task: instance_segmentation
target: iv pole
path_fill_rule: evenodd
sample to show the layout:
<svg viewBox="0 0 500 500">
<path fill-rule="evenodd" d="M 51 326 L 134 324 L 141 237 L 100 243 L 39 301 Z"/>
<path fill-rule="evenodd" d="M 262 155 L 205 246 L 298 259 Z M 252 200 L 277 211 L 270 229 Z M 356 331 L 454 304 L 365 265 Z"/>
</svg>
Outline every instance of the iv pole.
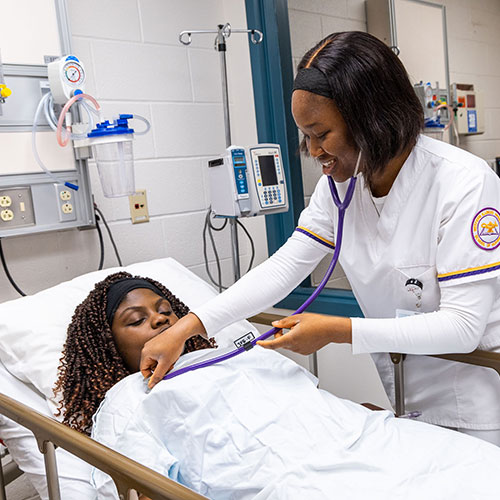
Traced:
<svg viewBox="0 0 500 500">
<path fill-rule="evenodd" d="M 226 147 L 231 146 L 232 142 L 231 138 L 229 104 L 226 56 L 226 39 L 233 33 L 250 33 L 252 44 L 258 44 L 262 42 L 263 34 L 261 31 L 254 29 L 232 29 L 229 23 L 223 24 L 219 24 L 217 30 L 192 30 L 182 31 L 179 35 L 179 41 L 186 46 L 190 45 L 192 40 L 191 38 L 192 34 L 216 34 L 214 48 L 219 52 L 221 69 L 222 93 L 222 97 L 224 116 Z M 232 256 L 234 280 L 237 281 L 241 276 L 239 253 L 239 248 L 236 218 L 229 218 L 232 246 Z"/>
</svg>

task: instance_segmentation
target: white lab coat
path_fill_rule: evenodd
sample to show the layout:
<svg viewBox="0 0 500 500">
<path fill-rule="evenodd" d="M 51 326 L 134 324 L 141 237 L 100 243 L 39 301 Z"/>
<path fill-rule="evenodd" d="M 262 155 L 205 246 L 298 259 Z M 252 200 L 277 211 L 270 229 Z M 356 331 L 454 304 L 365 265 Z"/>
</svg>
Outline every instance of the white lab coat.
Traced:
<svg viewBox="0 0 500 500">
<path fill-rule="evenodd" d="M 500 180 L 483 160 L 440 141 L 421 136 L 397 177 L 385 201 L 382 212 L 378 214 L 370 192 L 360 176 L 350 208 L 346 212 L 340 261 L 365 317 L 380 318 L 395 318 L 397 310 L 430 312 L 439 310 L 441 288 L 500 276 L 500 214 Z M 405 365 L 406 410 L 423 410 L 422 420 L 445 426 L 488 430 L 500 428 L 500 377 L 493 370 L 426 357 L 408 355 Z M 333 242 L 337 224 L 336 209 L 331 198 L 326 177 L 319 181 L 309 206 L 300 217 L 299 230 L 320 245 L 317 236 Z M 497 294 L 479 348 L 489 350 L 500 350 L 500 294 Z M 370 349 L 388 395 L 394 401 L 393 367 L 388 354 L 377 353 L 375 338 Z M 423 283 L 420 300 L 406 283 L 411 277 Z M 348 183 L 338 185 L 340 196 L 344 196 Z M 357 352 L 354 338 L 352 351 Z"/>
<path fill-rule="evenodd" d="M 487 284 L 492 306 L 485 309 L 484 329 L 479 348 L 500 351 L 500 286 L 493 292 L 500 275 L 500 180 L 483 160 L 445 143 L 421 136 L 397 177 L 385 201 L 379 218 L 372 195 L 360 175 L 350 207 L 346 211 L 340 262 L 351 284 L 353 291 L 366 318 L 395 318 L 397 309 L 423 313 L 438 311 L 444 287 L 473 286 L 475 291 Z M 297 229 L 289 240 L 271 257 L 213 300 L 193 310 L 210 334 L 243 317 L 248 317 L 279 301 L 298 285 L 315 267 L 328 251 L 333 250 L 337 223 L 337 210 L 330 194 L 327 177 L 322 176 L 308 206 L 301 214 Z M 406 410 L 422 410 L 422 421 L 457 428 L 483 430 L 500 429 L 500 376 L 491 369 L 409 354 L 405 363 Z M 416 339 L 408 338 L 409 330 L 405 330 L 405 341 L 388 342 L 388 333 L 380 331 L 380 324 L 388 320 L 353 319 L 353 353 L 371 352 L 388 395 L 394 403 L 393 367 L 388 354 L 388 345 L 414 353 L 442 353 L 433 329 L 427 344 L 420 342 L 419 349 L 408 349 Z M 423 285 L 420 295 L 406 282 L 413 277 Z M 345 194 L 348 182 L 337 185 L 341 199 Z M 456 350 L 467 351 L 457 335 Z M 485 297 L 479 304 L 488 303 Z"/>
</svg>

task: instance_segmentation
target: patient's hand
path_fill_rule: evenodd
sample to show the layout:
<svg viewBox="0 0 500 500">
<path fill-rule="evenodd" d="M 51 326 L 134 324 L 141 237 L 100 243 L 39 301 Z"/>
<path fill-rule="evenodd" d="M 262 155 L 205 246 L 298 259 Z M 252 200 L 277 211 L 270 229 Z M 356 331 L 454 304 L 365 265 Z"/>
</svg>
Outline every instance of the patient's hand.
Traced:
<svg viewBox="0 0 500 500">
<path fill-rule="evenodd" d="M 275 328 L 287 328 L 291 331 L 283 335 L 281 332 L 276 333 L 274 340 L 256 342 L 261 346 L 272 349 L 283 348 L 288 349 L 294 352 L 305 355 L 311 354 L 331 342 L 340 343 L 352 343 L 351 322 L 350 318 L 347 318 L 309 313 L 304 313 L 291 316 L 272 323 Z"/>
<path fill-rule="evenodd" d="M 186 340 L 195 335 L 207 333 L 203 325 L 196 315 L 189 313 L 178 321 L 172 326 L 144 344 L 141 354 L 140 370 L 145 378 L 151 377 L 148 383 L 148 388 L 153 388 L 165 375 L 173 366 L 182 353 Z"/>
</svg>

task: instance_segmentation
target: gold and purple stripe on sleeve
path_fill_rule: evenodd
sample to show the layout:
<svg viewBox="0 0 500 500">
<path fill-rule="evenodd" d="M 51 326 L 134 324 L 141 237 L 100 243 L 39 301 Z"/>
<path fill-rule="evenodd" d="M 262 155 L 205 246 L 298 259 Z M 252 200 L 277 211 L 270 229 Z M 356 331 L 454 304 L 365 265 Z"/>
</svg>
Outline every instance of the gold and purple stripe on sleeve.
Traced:
<svg viewBox="0 0 500 500">
<path fill-rule="evenodd" d="M 441 274 L 437 276 L 439 282 L 447 281 L 460 278 L 476 275 L 483 274 L 494 271 L 500 269 L 500 262 L 499 262 L 473 268 L 469 268 L 464 270 Z"/>
<path fill-rule="evenodd" d="M 325 246 L 330 249 L 334 249 L 335 247 L 334 243 L 322 237 L 306 228 L 301 226 L 297 226 L 295 230 L 296 231 L 306 235 L 307 236 Z"/>
</svg>

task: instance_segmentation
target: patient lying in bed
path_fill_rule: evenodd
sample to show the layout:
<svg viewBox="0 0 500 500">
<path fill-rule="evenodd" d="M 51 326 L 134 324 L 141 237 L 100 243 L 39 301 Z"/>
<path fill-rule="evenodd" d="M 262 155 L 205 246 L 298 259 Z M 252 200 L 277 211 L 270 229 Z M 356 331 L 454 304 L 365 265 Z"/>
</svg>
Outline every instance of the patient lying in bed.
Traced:
<svg viewBox="0 0 500 500">
<path fill-rule="evenodd" d="M 144 323 L 154 318 L 153 310 L 175 322 L 179 305 L 174 297 L 161 301 L 161 295 L 128 292 L 115 310 L 111 329 L 105 327 L 108 302 L 101 290 L 110 286 L 100 287 L 100 300 L 92 301 L 96 308 L 92 314 L 87 310 L 87 321 L 76 315 L 85 325 L 91 317 L 102 324 L 102 338 L 97 341 L 83 324 L 70 330 L 58 386 L 65 395 L 65 420 L 80 430 L 92 430 L 92 436 L 104 444 L 213 499 L 232 498 L 326 499 L 331 498 L 495 498 L 500 487 L 500 449 L 477 439 L 421 423 L 396 418 L 389 412 L 372 412 L 361 406 L 338 398 L 316 388 L 317 380 L 298 365 L 277 353 L 257 347 L 248 352 L 219 364 L 160 383 L 149 393 L 138 369 L 137 346 L 168 326 L 166 321 L 160 326 L 145 328 Z M 105 386 L 114 378 L 117 383 L 107 394 L 92 422 L 79 426 L 85 407 L 71 403 L 78 400 L 95 403 L 103 397 L 95 395 L 101 376 Z M 190 347 L 177 363 L 176 368 L 213 355 L 207 341 L 197 338 L 198 345 Z M 93 476 L 101 498 L 117 498 L 112 481 L 96 469 Z M 85 348 L 92 351 L 89 368 L 74 361 Z M 71 377 L 70 370 L 78 372 L 67 387 L 77 388 L 75 398 L 63 382 Z M 79 330 L 83 333 L 81 348 L 73 349 Z M 106 348 L 96 345 L 103 340 Z M 85 386 L 86 376 L 92 381 Z"/>
</svg>

